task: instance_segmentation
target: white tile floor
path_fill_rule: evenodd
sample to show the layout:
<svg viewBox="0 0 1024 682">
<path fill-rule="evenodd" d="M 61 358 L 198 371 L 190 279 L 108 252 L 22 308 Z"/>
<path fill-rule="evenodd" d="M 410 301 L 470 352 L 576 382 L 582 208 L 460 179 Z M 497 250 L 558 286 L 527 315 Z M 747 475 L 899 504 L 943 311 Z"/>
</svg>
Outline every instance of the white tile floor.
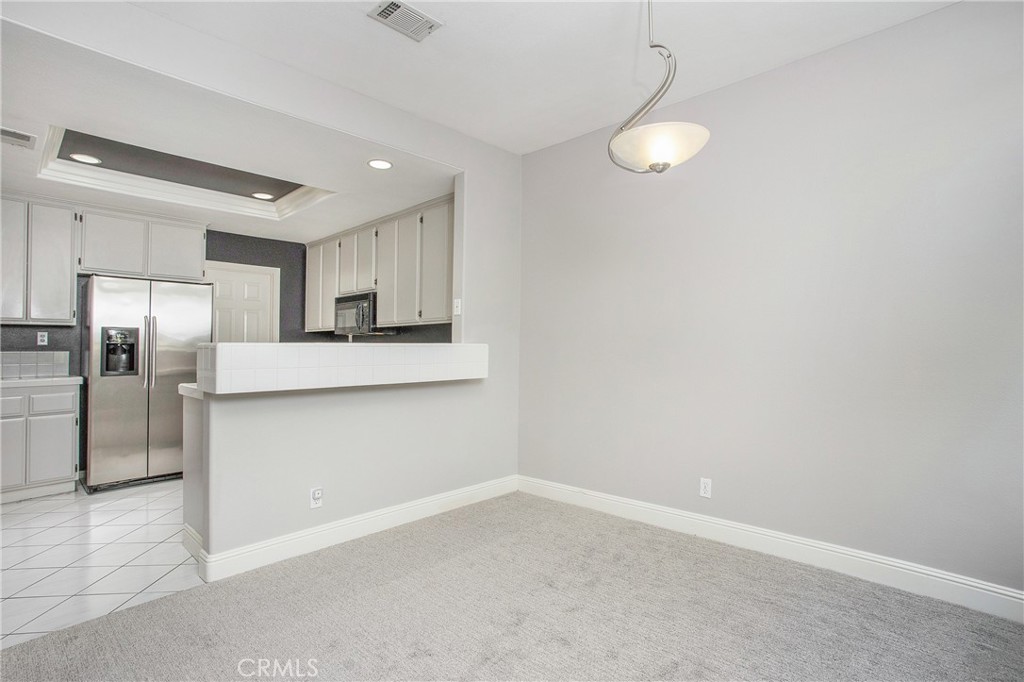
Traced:
<svg viewBox="0 0 1024 682">
<path fill-rule="evenodd" d="M 83 491 L 0 505 L 0 593 L 1 647 L 7 647 L 47 633 L 201 584 L 195 561 L 182 546 L 182 481 L 178 479 L 85 495 Z"/>
</svg>

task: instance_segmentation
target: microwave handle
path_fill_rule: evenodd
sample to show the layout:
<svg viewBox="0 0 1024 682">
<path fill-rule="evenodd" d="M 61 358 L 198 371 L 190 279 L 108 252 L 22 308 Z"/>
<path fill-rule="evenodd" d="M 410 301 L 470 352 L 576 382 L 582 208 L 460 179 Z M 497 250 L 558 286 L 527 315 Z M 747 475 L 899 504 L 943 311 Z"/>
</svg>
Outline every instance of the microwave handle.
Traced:
<svg viewBox="0 0 1024 682">
<path fill-rule="evenodd" d="M 358 330 L 362 330 L 364 322 L 364 305 L 356 305 L 356 326 Z"/>
</svg>

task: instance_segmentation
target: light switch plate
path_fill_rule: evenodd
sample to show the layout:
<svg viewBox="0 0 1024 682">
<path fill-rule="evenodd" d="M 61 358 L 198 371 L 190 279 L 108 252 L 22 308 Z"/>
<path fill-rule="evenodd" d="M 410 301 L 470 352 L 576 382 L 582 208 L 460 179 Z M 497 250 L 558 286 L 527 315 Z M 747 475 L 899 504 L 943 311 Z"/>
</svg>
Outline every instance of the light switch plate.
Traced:
<svg viewBox="0 0 1024 682">
<path fill-rule="evenodd" d="M 453 300 L 453 315 L 462 315 L 462 303 L 461 298 L 457 298 Z"/>
</svg>

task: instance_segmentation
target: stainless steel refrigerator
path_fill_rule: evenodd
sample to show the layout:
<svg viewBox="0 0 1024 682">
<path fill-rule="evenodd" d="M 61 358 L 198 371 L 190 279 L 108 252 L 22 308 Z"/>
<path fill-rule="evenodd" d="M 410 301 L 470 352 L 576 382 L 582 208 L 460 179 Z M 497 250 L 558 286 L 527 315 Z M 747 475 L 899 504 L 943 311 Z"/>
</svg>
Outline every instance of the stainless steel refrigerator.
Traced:
<svg viewBox="0 0 1024 682">
<path fill-rule="evenodd" d="M 212 285 L 93 276 L 88 285 L 88 352 L 84 366 L 87 376 L 87 487 L 175 474 L 182 472 L 182 401 L 177 385 L 196 381 L 197 344 L 211 340 L 212 308 Z"/>
</svg>

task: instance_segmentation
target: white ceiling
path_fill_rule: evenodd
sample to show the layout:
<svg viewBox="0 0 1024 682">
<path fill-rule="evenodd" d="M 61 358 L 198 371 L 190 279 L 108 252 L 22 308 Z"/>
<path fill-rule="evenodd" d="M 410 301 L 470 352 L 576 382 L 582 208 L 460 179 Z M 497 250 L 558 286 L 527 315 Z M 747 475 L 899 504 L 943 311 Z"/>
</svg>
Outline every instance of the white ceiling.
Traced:
<svg viewBox="0 0 1024 682">
<path fill-rule="evenodd" d="M 647 46 L 646 2 L 412 2 L 446 24 L 420 44 L 365 16 L 376 2 L 175 2 L 105 3 L 101 11 L 152 17 L 148 30 L 179 36 L 182 27 L 228 43 L 252 55 L 253 64 L 270 59 L 516 153 L 528 153 L 619 122 L 644 100 L 663 76 L 663 61 Z M 281 222 L 214 213 L 66 187 L 36 178 L 38 154 L 3 145 L 3 189 L 35 192 L 204 220 L 216 229 L 305 243 L 450 191 L 456 169 L 273 112 L 52 39 L 4 21 L 2 47 L 3 125 L 42 136 L 48 125 L 57 125 L 161 151 L 332 190 L 336 196 Z M 733 83 L 944 7 L 951 2 L 676 2 L 661 0 L 655 3 L 655 38 L 673 49 L 679 61 L 677 79 L 662 104 L 670 104 Z M 30 27 L 48 13 L 74 16 L 99 10 L 89 3 L 2 3 L 3 16 Z M 384 175 L 365 168 L 365 159 L 380 155 L 396 160 L 396 169 Z M 162 44 L 155 36 L 135 35 L 140 44 Z"/>
<path fill-rule="evenodd" d="M 636 0 L 613 2 L 437 2 L 412 0 L 411 5 L 444 22 L 445 26 L 418 43 L 365 16 L 376 2 L 204 2 L 136 3 L 138 7 L 168 19 L 516 153 L 529 153 L 623 120 L 648 96 L 664 75 L 663 60 L 647 46 L 646 2 Z M 673 103 L 724 86 L 908 20 L 952 3 L 944 2 L 659 2 L 655 2 L 655 38 L 676 52 L 679 66 L 675 84 L 662 103 Z"/>
</svg>

